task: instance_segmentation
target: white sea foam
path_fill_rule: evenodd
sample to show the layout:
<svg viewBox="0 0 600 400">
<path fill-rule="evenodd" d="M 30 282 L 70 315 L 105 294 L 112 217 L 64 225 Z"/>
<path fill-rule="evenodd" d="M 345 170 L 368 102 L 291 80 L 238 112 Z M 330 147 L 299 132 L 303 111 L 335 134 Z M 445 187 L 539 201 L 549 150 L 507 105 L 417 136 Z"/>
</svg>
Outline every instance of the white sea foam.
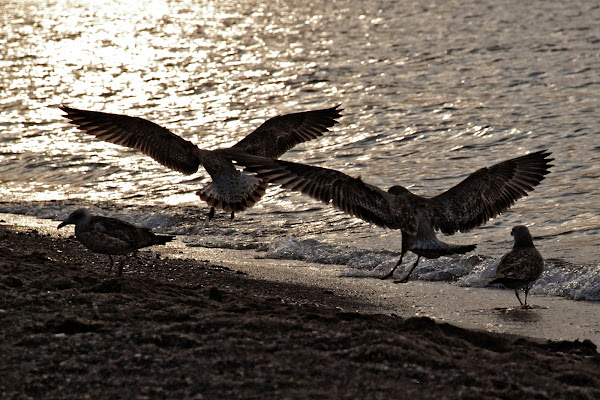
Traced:
<svg viewBox="0 0 600 400">
<path fill-rule="evenodd" d="M 278 259 L 300 260 L 313 263 L 346 265 L 348 269 L 343 275 L 349 277 L 381 276 L 391 269 L 399 258 L 399 254 L 348 248 L 321 243 L 315 240 L 299 240 L 285 236 L 273 242 L 268 248 L 267 257 Z M 545 271 L 531 289 L 531 293 L 566 297 L 578 300 L 600 301 L 600 266 L 577 266 L 561 260 L 551 259 L 545 262 Z M 413 272 L 412 279 L 450 282 L 462 287 L 486 287 L 494 275 L 500 259 L 475 255 L 466 255 L 462 256 L 447 257 L 431 260 L 422 260 Z M 414 255 L 408 255 L 395 276 L 401 277 L 416 259 Z"/>
</svg>

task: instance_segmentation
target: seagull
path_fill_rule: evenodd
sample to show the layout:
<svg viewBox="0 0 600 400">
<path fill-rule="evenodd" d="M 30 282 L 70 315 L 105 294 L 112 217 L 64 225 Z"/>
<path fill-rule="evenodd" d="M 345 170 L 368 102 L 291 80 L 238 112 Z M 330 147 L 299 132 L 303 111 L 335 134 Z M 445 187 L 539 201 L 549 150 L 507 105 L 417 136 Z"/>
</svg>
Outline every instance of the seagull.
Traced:
<svg viewBox="0 0 600 400">
<path fill-rule="evenodd" d="M 197 145 L 146 119 L 117 114 L 82 110 L 62 105 L 60 109 L 65 112 L 69 122 L 87 133 L 107 142 L 135 149 L 152 158 L 164 166 L 187 175 L 196 173 L 201 164 L 212 178 L 212 182 L 195 193 L 211 207 L 207 220 L 214 218 L 215 208 L 230 212 L 233 220 L 235 212 L 243 211 L 253 206 L 265 193 L 267 182 L 237 170 L 228 158 L 223 156 L 222 149 L 212 150 L 200 149 Z M 270 118 L 231 148 L 250 154 L 271 158 L 277 158 L 298 144 L 321 136 L 336 124 L 342 110 L 337 106 L 329 108 L 283 115 Z"/>
<path fill-rule="evenodd" d="M 511 234 L 514 238 L 514 244 L 512 250 L 502 257 L 496 271 L 496 276 L 488 283 L 491 284 L 499 283 L 509 288 L 514 289 L 522 308 L 527 308 L 527 299 L 528 293 L 531 287 L 530 284 L 539 278 L 543 271 L 544 261 L 540 253 L 534 246 L 532 237 L 527 227 L 522 225 L 512 227 Z M 525 303 L 521 301 L 518 290 L 525 287 Z"/>
<path fill-rule="evenodd" d="M 436 237 L 436 230 L 450 236 L 458 231 L 466 232 L 481 225 L 505 211 L 542 181 L 552 165 L 551 153 L 546 150 L 539 151 L 501 162 L 490 167 L 479 169 L 455 186 L 437 196 L 428 198 L 414 194 L 404 187 L 398 185 L 390 187 L 387 192 L 377 187 L 364 182 L 360 177 L 355 178 L 335 170 L 302 164 L 254 156 L 230 149 L 227 154 L 247 171 L 254 172 L 258 178 L 307 195 L 315 199 L 328 203 L 348 214 L 381 227 L 401 230 L 402 244 L 400 259 L 390 272 L 380 279 L 389 279 L 401 264 L 404 254 L 409 250 L 417 255 L 417 260 L 403 279 L 398 280 L 394 283 L 406 283 L 421 257 L 436 259 L 441 256 L 466 253 L 475 249 L 476 245 L 461 245 L 445 243 Z"/>
<path fill-rule="evenodd" d="M 138 249 L 155 245 L 162 245 L 174 239 L 174 236 L 168 235 L 159 235 L 155 234 L 149 229 L 145 228 L 141 228 L 129 223 L 118 219 L 104 216 L 92 215 L 85 209 L 77 209 L 58 225 L 57 230 L 69 224 L 75 225 L 75 236 L 80 243 L 93 252 L 108 255 L 110 261 L 109 274 L 112 270 L 114 264 L 112 255 L 125 255 L 131 253 L 135 253 Z M 118 277 L 122 275 L 123 264 L 124 260 L 122 260 L 117 273 Z"/>
</svg>

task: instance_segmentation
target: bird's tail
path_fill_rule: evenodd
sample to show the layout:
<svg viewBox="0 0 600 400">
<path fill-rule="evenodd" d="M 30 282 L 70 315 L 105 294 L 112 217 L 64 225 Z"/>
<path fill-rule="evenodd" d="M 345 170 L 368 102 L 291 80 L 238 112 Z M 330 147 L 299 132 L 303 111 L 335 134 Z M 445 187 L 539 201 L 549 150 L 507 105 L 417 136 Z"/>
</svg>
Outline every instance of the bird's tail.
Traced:
<svg viewBox="0 0 600 400">
<path fill-rule="evenodd" d="M 431 259 L 435 259 L 441 256 L 445 256 L 457 254 L 463 254 L 472 251 L 476 248 L 476 244 L 465 245 L 449 244 L 436 239 L 427 239 L 425 240 L 418 240 L 411 245 L 410 250 L 416 254 Z"/>
<path fill-rule="evenodd" d="M 223 181 L 215 180 L 195 193 L 210 206 L 229 212 L 235 212 L 244 211 L 248 208 L 252 207 L 256 202 L 260 200 L 265 193 L 268 183 L 267 181 L 259 179 L 251 175 L 237 173 L 231 180 Z"/>
<path fill-rule="evenodd" d="M 171 241 L 176 237 L 172 235 L 155 235 L 155 237 L 156 243 L 154 244 L 161 245 L 166 244 L 166 243 Z"/>
<path fill-rule="evenodd" d="M 487 282 L 488 285 L 495 284 L 502 284 L 504 279 L 505 278 L 495 278 Z"/>
</svg>

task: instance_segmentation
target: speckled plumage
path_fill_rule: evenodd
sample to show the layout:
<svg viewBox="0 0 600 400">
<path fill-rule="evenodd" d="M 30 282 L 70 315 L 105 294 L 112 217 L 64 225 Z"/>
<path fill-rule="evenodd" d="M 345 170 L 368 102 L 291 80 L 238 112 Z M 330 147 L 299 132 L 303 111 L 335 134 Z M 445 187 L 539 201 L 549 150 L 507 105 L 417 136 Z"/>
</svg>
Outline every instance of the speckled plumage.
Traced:
<svg viewBox="0 0 600 400">
<path fill-rule="evenodd" d="M 253 206 L 263 195 L 266 189 L 267 182 L 236 170 L 231 161 L 218 150 L 203 150 L 191 142 L 150 121 L 140 118 L 123 115 L 77 109 L 65 106 L 61 106 L 70 122 L 87 133 L 107 142 L 135 149 L 151 157 L 164 166 L 185 174 L 196 173 L 201 164 L 214 180 L 196 193 L 212 207 L 209 217 L 213 216 L 215 208 L 233 212 L 243 211 Z M 331 108 L 277 116 L 269 119 L 231 148 L 250 154 L 272 158 L 278 158 L 297 144 L 317 138 L 338 122 L 341 110 L 338 105 Z"/>
<path fill-rule="evenodd" d="M 537 249 L 535 248 L 531 234 L 526 226 L 518 225 L 511 230 L 511 234 L 514 238 L 514 245 L 510 252 L 503 256 L 497 268 L 495 277 L 488 283 L 492 284 L 499 283 L 507 287 L 515 290 L 515 293 L 521 305 L 527 307 L 527 298 L 530 288 L 530 284 L 539 278 L 543 272 L 544 264 L 543 258 Z M 525 303 L 521 301 L 518 291 L 521 288 L 525 288 Z"/>
<path fill-rule="evenodd" d="M 551 166 L 550 152 L 543 150 L 498 163 L 488 168 L 481 168 L 450 189 L 432 198 L 426 198 L 412 193 L 402 186 L 393 186 L 386 192 L 379 188 L 335 170 L 295 163 L 258 157 L 235 151 L 225 151 L 228 155 L 247 170 L 256 173 L 257 177 L 328 203 L 348 214 L 384 228 L 400 229 L 402 233 L 402 248 L 400 262 L 383 278 L 389 278 L 400 264 L 405 253 L 410 250 L 419 256 L 407 276 L 397 282 L 405 282 L 421 257 L 437 258 L 443 255 L 463 254 L 474 249 L 476 245 L 458 245 L 445 243 L 437 239 L 435 230 L 450 235 L 458 231 L 465 232 L 483 224 L 506 210 L 517 200 L 525 196 L 544 179 Z"/>
<path fill-rule="evenodd" d="M 114 218 L 92 215 L 86 209 L 78 209 L 70 214 L 65 220 L 58 225 L 58 229 L 71 224 L 75 225 L 75 235 L 78 241 L 91 251 L 96 253 L 108 255 L 110 260 L 110 268 L 112 271 L 113 263 L 112 255 L 125 255 L 134 252 L 139 249 L 155 245 L 162 245 L 172 240 L 175 236 L 167 235 L 158 235 L 153 233 L 150 229 L 138 227 L 127 222 Z M 121 275 L 123 266 L 120 264 L 118 274 Z"/>
</svg>

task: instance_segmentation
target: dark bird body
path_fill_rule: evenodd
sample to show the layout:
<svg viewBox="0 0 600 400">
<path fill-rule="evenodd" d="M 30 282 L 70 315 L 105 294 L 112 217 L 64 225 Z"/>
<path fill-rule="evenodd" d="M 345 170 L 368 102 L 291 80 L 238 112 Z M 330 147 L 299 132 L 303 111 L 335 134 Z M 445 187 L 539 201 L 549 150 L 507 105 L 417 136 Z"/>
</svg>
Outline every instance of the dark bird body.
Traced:
<svg viewBox="0 0 600 400">
<path fill-rule="evenodd" d="M 212 178 L 212 182 L 196 192 L 211 208 L 209 219 L 213 217 L 215 208 L 230 212 L 232 219 L 235 212 L 243 211 L 252 206 L 263 196 L 267 186 L 267 182 L 236 170 L 230 160 L 221 153 L 223 149 L 211 150 L 203 150 L 191 142 L 150 121 L 140 118 L 123 115 L 77 109 L 65 106 L 61 106 L 70 122 L 87 133 L 107 142 L 135 149 L 152 158 L 164 166 L 187 175 L 196 173 L 201 164 Z M 298 144 L 319 137 L 337 122 L 341 109 L 337 106 L 332 108 L 289 114 L 270 118 L 231 148 L 249 154 L 271 158 L 277 158 Z"/>
<path fill-rule="evenodd" d="M 63 222 L 58 225 L 58 229 L 70 224 L 75 225 L 75 235 L 78 241 L 91 251 L 96 253 L 108 255 L 110 260 L 110 270 L 112 270 L 114 262 L 111 255 L 125 255 L 133 253 L 139 249 L 155 245 L 162 245 L 174 239 L 174 236 L 168 235 L 160 235 L 154 234 L 149 228 L 141 228 L 127 222 L 114 218 L 102 216 L 92 215 L 85 209 L 78 209 L 70 214 Z M 122 274 L 123 263 L 121 263 L 118 271 L 118 275 Z"/>
<path fill-rule="evenodd" d="M 457 185 L 434 197 L 428 198 L 417 195 L 402 186 L 393 186 L 387 191 L 335 170 L 295 163 L 258 157 L 235 151 L 228 151 L 228 155 L 247 170 L 256 173 L 257 177 L 307 195 L 318 200 L 328 203 L 348 214 L 381 227 L 401 230 L 402 236 L 401 258 L 393 269 L 383 279 L 391 277 L 408 250 L 418 255 L 417 260 L 406 276 L 397 282 L 406 282 L 421 257 L 436 258 L 444 255 L 463 254 L 474 249 L 476 245 L 457 245 L 443 242 L 436 237 L 436 230 L 448 235 L 461 231 L 466 232 L 481 225 L 505 211 L 517 200 L 525 196 L 541 182 L 551 166 L 550 152 L 544 150 L 501 162 L 490 167 L 477 170 Z"/>
<path fill-rule="evenodd" d="M 514 244 L 512 250 L 503 256 L 497 268 L 495 277 L 488 283 L 493 284 L 499 283 L 509 288 L 514 289 L 521 306 L 527 307 L 527 297 L 532 283 L 540 277 L 543 271 L 544 263 L 543 258 L 537 249 L 535 248 L 531 234 L 526 226 L 519 225 L 512 228 L 511 234 L 514 238 Z M 525 302 L 521 301 L 518 291 L 521 288 L 525 288 Z"/>
</svg>

